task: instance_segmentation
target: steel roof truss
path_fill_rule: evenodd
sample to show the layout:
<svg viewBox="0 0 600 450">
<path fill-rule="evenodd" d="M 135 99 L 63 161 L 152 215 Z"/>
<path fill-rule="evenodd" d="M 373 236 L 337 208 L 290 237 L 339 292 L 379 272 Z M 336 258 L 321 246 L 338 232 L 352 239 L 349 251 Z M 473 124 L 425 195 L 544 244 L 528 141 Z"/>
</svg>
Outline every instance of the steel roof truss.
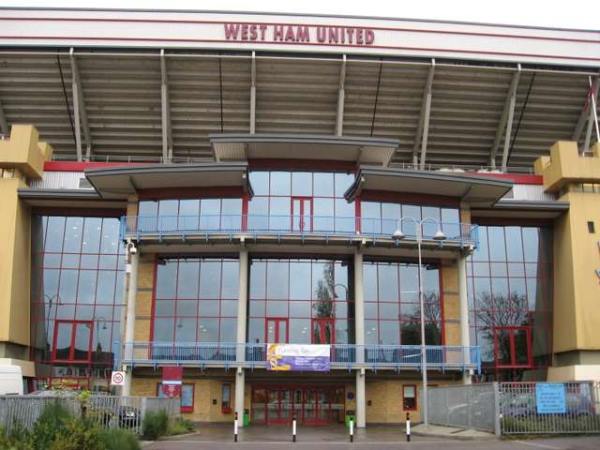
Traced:
<svg viewBox="0 0 600 450">
<path fill-rule="evenodd" d="M 256 52 L 254 51 L 252 52 L 251 67 L 251 75 L 250 98 L 250 134 L 255 134 L 256 130 Z"/>
<path fill-rule="evenodd" d="M 516 71 L 513 75 L 507 94 L 502 114 L 496 132 L 494 143 L 490 152 L 490 165 L 492 168 L 496 168 L 496 158 L 502 135 L 505 130 L 507 131 L 504 138 L 503 161 L 504 166 L 504 149 L 508 150 L 507 144 L 510 144 L 510 134 L 512 131 L 512 122 L 514 115 L 514 109 L 516 102 L 516 97 L 521 71 L 521 65 L 519 64 Z"/>
<path fill-rule="evenodd" d="M 3 136 L 8 137 L 9 133 L 9 129 L 7 120 L 3 109 L 1 99 L 0 102 L 0 132 Z"/>
<path fill-rule="evenodd" d="M 579 142 L 586 120 L 588 120 L 591 111 L 590 108 L 590 98 L 594 100 L 598 98 L 598 88 L 600 84 L 600 76 L 596 76 L 593 83 L 591 90 L 592 95 L 590 95 L 590 90 L 586 91 L 586 96 L 584 100 L 584 104 L 579 116 L 575 129 L 572 136 L 573 141 Z"/>
<path fill-rule="evenodd" d="M 81 127 L 83 127 L 83 131 L 86 144 L 86 160 L 90 160 L 91 156 L 92 144 L 87 115 L 84 96 L 78 69 L 77 60 L 72 47 L 69 52 L 70 57 L 72 81 L 72 89 L 75 130 L 77 158 L 81 162 L 83 158 L 82 151 Z"/>
<path fill-rule="evenodd" d="M 420 170 L 425 168 L 425 167 L 429 128 L 431 106 L 432 94 L 432 88 L 435 70 L 435 59 L 432 59 L 426 84 L 424 89 L 420 117 L 413 149 L 413 164 L 417 166 L 419 144 L 421 144 L 421 153 L 419 163 Z"/>
<path fill-rule="evenodd" d="M 346 63 L 347 59 L 344 53 L 340 69 L 339 79 L 338 94 L 337 106 L 336 125 L 336 136 L 342 136 L 343 134 L 344 109 L 345 95 Z"/>
<path fill-rule="evenodd" d="M 160 57 L 161 77 L 161 121 L 162 143 L 162 154 L 163 162 L 170 162 L 173 157 L 173 139 L 171 125 L 171 121 L 169 105 L 169 100 L 168 77 L 166 61 L 164 49 L 161 49 Z"/>
</svg>

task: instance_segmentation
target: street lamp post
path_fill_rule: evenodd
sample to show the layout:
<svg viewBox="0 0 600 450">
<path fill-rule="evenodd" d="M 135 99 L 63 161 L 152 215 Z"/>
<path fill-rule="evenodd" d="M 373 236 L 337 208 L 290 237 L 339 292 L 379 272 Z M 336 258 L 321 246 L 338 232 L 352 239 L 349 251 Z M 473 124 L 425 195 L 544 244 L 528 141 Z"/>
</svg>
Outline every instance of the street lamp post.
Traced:
<svg viewBox="0 0 600 450">
<path fill-rule="evenodd" d="M 415 224 L 418 255 L 418 291 L 420 310 L 421 352 L 421 359 L 422 365 L 421 369 L 422 375 L 423 409 L 423 425 L 428 426 L 428 395 L 427 360 L 425 334 L 425 326 L 424 303 L 422 276 L 422 243 L 423 237 L 422 228 L 424 223 L 430 222 L 438 225 L 438 230 L 431 238 L 436 241 L 442 241 L 447 238 L 441 229 L 440 223 L 431 218 L 426 218 L 419 220 L 409 217 L 399 219 L 398 227 L 393 233 L 392 238 L 396 241 L 400 241 L 406 237 L 401 228 L 401 226 L 404 220 L 410 220 Z"/>
</svg>

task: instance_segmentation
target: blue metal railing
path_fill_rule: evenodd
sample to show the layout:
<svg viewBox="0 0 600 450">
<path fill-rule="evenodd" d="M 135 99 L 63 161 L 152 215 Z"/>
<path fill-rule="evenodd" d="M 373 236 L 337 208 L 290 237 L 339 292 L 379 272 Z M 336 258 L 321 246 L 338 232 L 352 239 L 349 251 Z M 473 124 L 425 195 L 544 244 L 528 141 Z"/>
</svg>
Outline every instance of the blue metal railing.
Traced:
<svg viewBox="0 0 600 450">
<path fill-rule="evenodd" d="M 446 242 L 478 246 L 478 225 L 459 223 L 440 223 L 428 221 L 418 225 L 413 220 L 395 219 L 381 219 L 354 217 L 282 215 L 236 214 L 218 214 L 220 215 L 136 216 L 121 217 L 121 236 L 140 238 L 146 236 L 156 236 L 160 238 L 167 236 L 177 236 L 186 237 L 196 235 L 234 234 L 241 233 L 252 235 L 280 235 L 363 237 L 375 239 L 391 239 L 394 232 L 400 228 L 407 240 L 416 240 L 419 232 L 424 240 L 431 240 L 440 229 L 444 233 Z"/>
<path fill-rule="evenodd" d="M 160 365 L 167 364 L 184 365 L 188 364 L 199 365 L 228 366 L 243 364 L 252 367 L 267 367 L 267 344 L 212 343 L 208 342 L 134 342 L 124 344 L 122 363 L 136 365 Z M 399 369 L 403 368 L 421 370 L 423 364 L 422 360 L 421 345 L 374 345 L 332 344 L 330 358 L 332 368 L 352 368 L 357 367 Z M 427 345 L 426 350 L 426 361 L 428 370 L 473 370 L 480 371 L 481 364 L 480 349 L 476 346 L 441 346 Z"/>
</svg>

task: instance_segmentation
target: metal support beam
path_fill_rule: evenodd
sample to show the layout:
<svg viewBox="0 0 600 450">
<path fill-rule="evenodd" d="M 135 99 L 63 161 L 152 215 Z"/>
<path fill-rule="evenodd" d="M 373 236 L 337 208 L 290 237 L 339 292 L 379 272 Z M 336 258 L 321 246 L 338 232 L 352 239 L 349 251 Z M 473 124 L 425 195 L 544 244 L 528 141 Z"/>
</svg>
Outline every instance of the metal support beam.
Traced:
<svg viewBox="0 0 600 450">
<path fill-rule="evenodd" d="M 6 137 L 10 136 L 9 135 L 9 129 L 8 122 L 7 122 L 3 107 L 2 108 L 2 103 L 0 100 L 0 134 L 4 135 Z"/>
<path fill-rule="evenodd" d="M 508 89 L 503 111 L 497 128 L 494 142 L 490 152 L 490 159 L 489 164 L 492 168 L 496 168 L 496 158 L 498 150 L 503 133 L 507 127 L 510 115 L 511 128 L 510 132 L 512 132 L 512 117 L 514 117 L 514 106 L 516 102 L 516 95 L 521 72 L 521 65 L 519 64 L 516 71 L 513 75 L 511 83 Z M 510 140 L 510 133 L 505 133 L 505 149 Z"/>
<path fill-rule="evenodd" d="M 81 131 L 82 126 L 86 147 L 85 159 L 89 161 L 91 156 L 92 144 L 87 114 L 85 104 L 85 100 L 78 69 L 77 60 L 72 47 L 70 50 L 70 57 L 72 81 L 72 90 L 74 114 L 76 144 L 76 148 L 78 161 L 83 159 Z"/>
<path fill-rule="evenodd" d="M 580 140 L 581 136 L 585 123 L 589 116 L 591 109 L 590 111 L 591 100 L 594 99 L 594 100 L 598 98 L 598 95 L 600 83 L 600 76 L 595 77 L 591 88 L 586 91 L 586 95 L 583 107 L 581 111 L 574 131 L 571 140 L 577 142 Z"/>
<path fill-rule="evenodd" d="M 508 117 L 506 127 L 506 131 L 504 141 L 503 153 L 502 158 L 502 171 L 505 172 L 507 171 L 507 167 L 510 147 L 511 141 L 513 120 L 514 118 L 514 113 L 516 102 L 518 84 L 520 76 L 521 68 L 519 64 L 517 72 L 518 76 L 514 88 L 511 92 L 509 100 L 509 104 Z M 512 82 L 510 87 L 512 88 Z"/>
<path fill-rule="evenodd" d="M 432 60 L 423 94 L 420 117 L 419 120 L 413 148 L 413 165 L 416 167 L 419 162 L 419 158 L 418 154 L 419 146 L 421 146 L 420 168 L 424 170 L 425 164 L 429 127 L 432 93 L 432 87 L 435 69 L 435 59 Z"/>
<path fill-rule="evenodd" d="M 171 126 L 170 115 L 168 89 L 168 79 L 165 54 L 164 49 L 161 49 L 160 55 L 161 75 L 161 119 L 162 141 L 162 154 L 163 162 L 167 163 L 171 161 L 173 156 L 173 143 Z"/>
<path fill-rule="evenodd" d="M 255 51 L 252 52 L 251 69 L 251 77 L 250 100 L 250 134 L 255 134 L 256 128 L 256 53 Z"/>
<path fill-rule="evenodd" d="M 338 94 L 337 111 L 336 122 L 336 136 L 342 136 L 343 132 L 344 107 L 345 97 L 345 89 L 346 67 L 346 63 L 347 59 L 345 53 L 343 56 L 342 63 L 340 69 L 339 81 Z"/>
</svg>

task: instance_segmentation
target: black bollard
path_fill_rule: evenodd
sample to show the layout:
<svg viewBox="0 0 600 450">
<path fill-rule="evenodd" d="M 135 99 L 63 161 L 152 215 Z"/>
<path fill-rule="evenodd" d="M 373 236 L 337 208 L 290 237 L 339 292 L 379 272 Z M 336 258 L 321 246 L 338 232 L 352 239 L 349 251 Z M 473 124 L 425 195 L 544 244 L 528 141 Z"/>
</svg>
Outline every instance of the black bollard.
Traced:
<svg viewBox="0 0 600 450">
<path fill-rule="evenodd" d="M 410 442 L 411 438 L 410 433 L 411 435 L 411 428 L 410 430 L 411 425 L 410 420 L 410 414 L 408 411 L 406 414 L 406 441 L 409 442 Z"/>
<path fill-rule="evenodd" d="M 349 421 L 349 436 L 350 442 L 353 442 L 354 436 L 354 422 L 352 418 Z"/>
</svg>

